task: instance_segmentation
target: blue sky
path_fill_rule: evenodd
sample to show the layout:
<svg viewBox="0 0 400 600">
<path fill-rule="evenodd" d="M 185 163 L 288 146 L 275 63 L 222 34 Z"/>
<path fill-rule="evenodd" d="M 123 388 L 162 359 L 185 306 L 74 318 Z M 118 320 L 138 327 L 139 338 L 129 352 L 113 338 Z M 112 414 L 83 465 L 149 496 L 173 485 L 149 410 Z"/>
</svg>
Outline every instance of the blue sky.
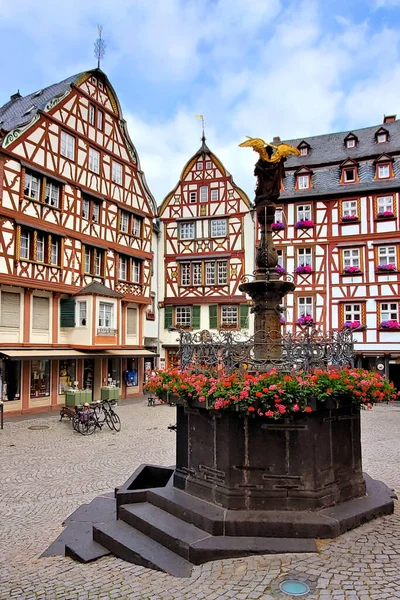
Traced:
<svg viewBox="0 0 400 600">
<path fill-rule="evenodd" d="M 26 94 L 96 65 L 93 50 L 97 23 L 102 23 L 107 47 L 102 67 L 109 77 L 118 95 L 149 184 L 158 204 L 175 184 L 185 163 L 200 145 L 200 123 L 193 115 L 205 115 L 207 142 L 233 175 L 236 182 L 252 197 L 254 185 L 252 170 L 254 154 L 237 146 L 247 134 L 270 140 L 275 134 L 287 139 L 378 124 L 384 114 L 400 113 L 400 0 L 112 0 L 64 0 L 60 3 L 48 0 L 0 0 L 0 32 L 2 43 L 0 104 L 4 103 L 17 89 Z"/>
</svg>

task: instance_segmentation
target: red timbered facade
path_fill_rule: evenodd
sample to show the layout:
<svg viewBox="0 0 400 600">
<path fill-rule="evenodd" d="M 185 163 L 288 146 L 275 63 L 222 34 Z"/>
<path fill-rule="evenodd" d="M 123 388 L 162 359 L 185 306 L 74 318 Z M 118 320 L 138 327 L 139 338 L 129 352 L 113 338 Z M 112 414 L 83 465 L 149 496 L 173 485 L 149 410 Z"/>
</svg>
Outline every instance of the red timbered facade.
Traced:
<svg viewBox="0 0 400 600">
<path fill-rule="evenodd" d="M 54 407 L 63 403 L 65 390 L 73 385 L 92 389 L 93 400 L 100 399 L 100 388 L 111 380 L 120 384 L 123 397 L 141 391 L 144 367 L 151 365 L 155 355 L 145 347 L 145 338 L 155 338 L 154 325 L 145 317 L 151 314 L 152 239 L 155 203 L 148 188 L 134 147 L 129 137 L 116 94 L 104 73 L 96 68 L 24 97 L 16 93 L 0 110 L 0 343 L 1 395 L 8 411 L 18 413 Z M 127 370 L 131 378 L 123 376 Z"/>
<path fill-rule="evenodd" d="M 176 332 L 170 332 L 169 328 L 176 327 L 194 330 L 225 328 L 234 329 L 249 329 L 249 308 L 245 297 L 238 287 L 247 269 L 253 271 L 252 241 L 254 237 L 254 225 L 249 212 L 250 202 L 245 193 L 234 184 L 232 177 L 214 154 L 208 149 L 203 136 L 201 149 L 185 164 L 178 185 L 165 198 L 159 210 L 161 226 L 160 264 L 164 264 L 160 317 L 162 345 L 167 351 L 166 364 L 173 364 L 176 356 Z M 247 263 L 245 255 L 251 258 Z"/>
<path fill-rule="evenodd" d="M 400 122 L 394 117 L 386 117 L 383 126 L 370 127 L 348 133 L 337 133 L 287 141 L 300 149 L 301 156 L 289 158 L 285 165 L 286 175 L 277 209 L 274 239 L 280 256 L 280 265 L 289 273 L 295 273 L 296 291 L 286 298 L 286 329 L 299 328 L 298 321 L 299 317 L 309 315 L 317 326 L 327 330 L 360 325 L 360 329 L 354 334 L 359 365 L 377 369 L 386 374 L 399 386 L 400 382 L 400 239 L 399 232 Z"/>
</svg>

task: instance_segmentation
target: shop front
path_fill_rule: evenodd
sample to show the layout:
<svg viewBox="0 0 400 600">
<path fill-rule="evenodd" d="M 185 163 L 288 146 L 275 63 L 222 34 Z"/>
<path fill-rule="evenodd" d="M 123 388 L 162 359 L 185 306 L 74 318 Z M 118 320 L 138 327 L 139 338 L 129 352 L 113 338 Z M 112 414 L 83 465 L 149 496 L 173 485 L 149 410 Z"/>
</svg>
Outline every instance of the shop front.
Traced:
<svg viewBox="0 0 400 600">
<path fill-rule="evenodd" d="M 7 361 L 0 358 L 0 399 L 4 402 L 20 402 L 21 394 L 21 361 Z"/>
</svg>

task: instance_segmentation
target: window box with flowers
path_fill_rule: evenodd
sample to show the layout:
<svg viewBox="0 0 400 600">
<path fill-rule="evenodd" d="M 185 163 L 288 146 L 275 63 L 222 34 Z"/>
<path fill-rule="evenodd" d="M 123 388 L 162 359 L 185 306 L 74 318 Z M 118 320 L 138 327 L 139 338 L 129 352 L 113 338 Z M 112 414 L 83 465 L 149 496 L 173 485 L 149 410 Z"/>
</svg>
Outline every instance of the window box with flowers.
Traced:
<svg viewBox="0 0 400 600">
<path fill-rule="evenodd" d="M 309 265 L 299 265 L 295 270 L 296 273 L 299 274 L 309 274 L 313 273 L 313 270 L 311 266 Z"/>
<path fill-rule="evenodd" d="M 152 321 L 156 320 L 155 319 L 155 313 L 152 311 L 147 311 L 146 315 L 146 319 Z"/>
<path fill-rule="evenodd" d="M 390 219 L 395 217 L 394 213 L 391 211 L 386 211 L 382 212 L 378 212 L 377 217 L 379 219 Z"/>
<path fill-rule="evenodd" d="M 359 221 L 359 219 L 358 215 L 354 214 L 346 214 L 348 215 L 343 215 L 341 218 L 342 222 L 346 222 L 344 223 L 350 222 L 354 222 Z"/>
<path fill-rule="evenodd" d="M 309 315 L 302 315 L 304 316 L 300 316 L 297 322 L 299 326 L 311 326 L 315 323 L 314 322 L 313 318 Z"/>
<path fill-rule="evenodd" d="M 348 275 L 361 274 L 361 270 L 360 267 L 356 266 L 346 266 L 345 268 L 344 266 L 344 271 L 343 273 Z"/>
<path fill-rule="evenodd" d="M 296 222 L 295 227 L 297 229 L 309 229 L 314 227 L 314 223 L 312 220 L 308 219 L 304 219 Z"/>
<path fill-rule="evenodd" d="M 344 330 L 345 329 L 349 329 L 353 331 L 362 331 L 366 329 L 366 326 L 362 325 L 361 326 L 361 322 L 357 320 L 353 321 L 345 321 L 343 325 Z"/>
<path fill-rule="evenodd" d="M 276 232 L 277 231 L 281 231 L 285 229 L 285 224 L 279 221 L 272 223 L 271 227 L 272 231 Z"/>
<path fill-rule="evenodd" d="M 400 323 L 396 320 L 385 320 L 380 323 L 380 327 L 381 329 L 390 330 L 400 330 Z"/>
<path fill-rule="evenodd" d="M 276 272 L 280 274 L 281 275 L 287 274 L 286 273 L 286 269 L 280 265 L 278 264 L 275 268 Z"/>
<path fill-rule="evenodd" d="M 378 265 L 377 268 L 378 271 L 388 272 L 392 272 L 397 271 L 397 268 L 395 264 L 391 263 L 387 264 Z"/>
</svg>

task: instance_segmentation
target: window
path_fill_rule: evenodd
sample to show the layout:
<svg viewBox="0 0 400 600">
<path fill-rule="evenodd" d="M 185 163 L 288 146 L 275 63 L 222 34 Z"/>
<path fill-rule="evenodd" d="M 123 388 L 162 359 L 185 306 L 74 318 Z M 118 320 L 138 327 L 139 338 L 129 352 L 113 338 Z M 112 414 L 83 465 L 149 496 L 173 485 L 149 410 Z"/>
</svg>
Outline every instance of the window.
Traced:
<svg viewBox="0 0 400 600">
<path fill-rule="evenodd" d="M 60 149 L 61 155 L 71 160 L 74 160 L 75 138 L 62 130 L 61 135 L 61 147 Z"/>
<path fill-rule="evenodd" d="M 227 261 L 211 261 L 205 263 L 205 283 L 207 286 L 220 285 L 226 285 L 228 281 L 228 265 Z"/>
<path fill-rule="evenodd" d="M 278 262 L 277 266 L 284 268 L 284 259 L 283 250 L 281 249 L 277 249 Z"/>
<path fill-rule="evenodd" d="M 56 267 L 59 263 L 59 241 L 56 239 L 52 238 L 51 240 L 50 249 L 50 264 Z"/>
<path fill-rule="evenodd" d="M 386 321 L 398 321 L 399 312 L 398 307 L 398 303 L 381 303 L 380 308 L 380 316 L 381 322 Z"/>
<path fill-rule="evenodd" d="M 127 335 L 130 336 L 136 336 L 137 334 L 137 309 L 135 308 L 127 308 Z"/>
<path fill-rule="evenodd" d="M 308 175 L 298 175 L 297 178 L 297 183 L 298 189 L 309 189 L 310 187 L 310 175 L 306 174 Z"/>
<path fill-rule="evenodd" d="M 89 170 L 97 174 L 99 174 L 100 170 L 100 153 L 96 150 L 92 148 L 89 148 Z"/>
<path fill-rule="evenodd" d="M 203 170 L 203 162 L 201 161 L 200 160 L 197 164 L 197 170 Z"/>
<path fill-rule="evenodd" d="M 119 227 L 120 231 L 124 233 L 128 233 L 129 229 L 129 219 L 130 215 L 126 212 L 121 210 L 120 215 L 120 220 Z"/>
<path fill-rule="evenodd" d="M 216 279 L 216 263 L 214 262 L 206 262 L 206 285 L 215 285 Z"/>
<path fill-rule="evenodd" d="M 308 147 L 304 146 L 300 148 L 300 156 L 307 156 L 308 154 Z"/>
<path fill-rule="evenodd" d="M 355 249 L 351 249 L 343 250 L 343 264 L 344 270 L 354 267 L 358 269 L 360 269 L 360 249 L 358 248 L 353 248 Z"/>
<path fill-rule="evenodd" d="M 211 201 L 218 201 L 219 199 L 219 190 L 217 189 L 212 189 L 211 192 Z"/>
<path fill-rule="evenodd" d="M 32 328 L 36 330 L 49 331 L 49 298 L 43 297 L 33 296 L 32 301 Z"/>
<path fill-rule="evenodd" d="M 388 164 L 384 164 L 386 165 L 378 165 L 377 168 L 377 175 L 378 179 L 382 179 L 389 178 L 390 176 L 390 165 Z"/>
<path fill-rule="evenodd" d="M 190 192 L 189 199 L 190 203 L 196 203 L 197 201 L 197 193 L 195 192 Z"/>
<path fill-rule="evenodd" d="M 298 307 L 299 317 L 308 316 L 312 317 L 313 315 L 313 298 L 311 297 L 300 297 L 298 300 Z"/>
<path fill-rule="evenodd" d="M 1 300 L 0 323 L 0 327 L 13 328 L 20 328 L 20 301 L 21 299 L 20 294 L 16 293 L 5 292 L 1 292 Z"/>
<path fill-rule="evenodd" d="M 45 194 L 45 203 L 53 207 L 57 208 L 59 207 L 60 189 L 60 185 L 53 181 L 47 179 L 46 183 Z"/>
<path fill-rule="evenodd" d="M 275 212 L 274 218 L 274 222 L 277 223 L 282 223 L 283 221 L 283 209 L 281 208 L 277 208 Z"/>
<path fill-rule="evenodd" d="M 302 248 L 298 250 L 298 265 L 303 267 L 306 266 L 310 266 L 311 268 L 312 262 L 312 249 L 310 248 Z"/>
<path fill-rule="evenodd" d="M 346 322 L 351 322 L 358 321 L 361 325 L 362 317 L 362 313 L 361 304 L 345 304 L 344 307 L 344 312 L 343 314 L 345 323 Z"/>
<path fill-rule="evenodd" d="M 30 259 L 30 248 L 31 236 L 30 232 L 26 230 L 22 230 L 21 232 L 20 243 L 20 258 L 23 259 Z"/>
<path fill-rule="evenodd" d="M 176 325 L 179 326 L 186 327 L 190 327 L 191 325 L 191 311 L 192 311 L 191 307 L 177 307 L 176 310 Z"/>
<path fill-rule="evenodd" d="M 217 281 L 218 285 L 222 285 L 227 284 L 227 275 L 228 277 L 227 268 L 227 261 L 218 261 L 217 264 Z"/>
<path fill-rule="evenodd" d="M 356 142 L 355 139 L 349 139 L 347 140 L 346 141 L 346 148 L 351 149 L 349 148 L 354 148 L 356 146 Z"/>
<path fill-rule="evenodd" d="M 84 273 L 94 276 L 102 277 L 104 269 L 104 252 L 96 248 L 86 246 L 84 249 Z"/>
<path fill-rule="evenodd" d="M 31 381 L 30 398 L 36 398 L 50 396 L 50 360 L 31 360 Z"/>
<path fill-rule="evenodd" d="M 382 197 L 378 197 L 377 200 L 378 215 L 383 213 L 388 212 L 394 213 L 393 198 L 393 196 L 384 196 Z"/>
<path fill-rule="evenodd" d="M 121 164 L 114 161 L 112 161 L 112 181 L 118 185 L 122 185 L 122 166 Z"/>
<path fill-rule="evenodd" d="M 190 263 L 182 263 L 181 266 L 181 285 L 190 285 L 191 281 L 191 267 Z"/>
<path fill-rule="evenodd" d="M 60 262 L 59 257 L 60 239 L 44 232 L 25 229 L 21 229 L 20 240 L 20 247 L 19 256 L 20 260 L 30 260 L 59 267 Z"/>
<path fill-rule="evenodd" d="M 195 235 L 195 224 L 194 222 L 191 222 L 187 223 L 181 223 L 180 226 L 180 239 L 194 239 Z"/>
<path fill-rule="evenodd" d="M 100 302 L 99 304 L 98 327 L 103 328 L 113 328 L 114 308 L 114 304 L 105 302 Z"/>
<path fill-rule="evenodd" d="M 85 219 L 89 219 L 90 207 L 90 202 L 89 200 L 84 198 L 82 201 L 82 217 Z"/>
<path fill-rule="evenodd" d="M 132 232 L 133 236 L 138 237 L 142 236 L 141 235 L 142 225 L 142 219 L 138 217 L 134 216 L 132 220 Z"/>
<path fill-rule="evenodd" d="M 297 208 L 297 221 L 311 220 L 311 205 L 299 205 Z"/>
<path fill-rule="evenodd" d="M 133 260 L 132 261 L 132 279 L 134 283 L 140 283 L 141 264 L 139 261 Z"/>
<path fill-rule="evenodd" d="M 343 169 L 343 182 L 346 183 L 351 183 L 356 181 L 356 168 L 352 167 L 353 168 L 347 168 Z"/>
<path fill-rule="evenodd" d="M 349 201 L 343 201 L 342 204 L 342 217 L 357 217 L 358 219 L 358 201 L 356 200 L 353 200 Z"/>
<path fill-rule="evenodd" d="M 25 175 L 25 183 L 24 194 L 25 196 L 35 200 L 40 200 L 40 181 L 39 177 L 28 172 Z"/>
<path fill-rule="evenodd" d="M 101 209 L 100 202 L 93 199 L 86 197 L 88 196 L 83 196 L 82 201 L 82 218 L 91 221 L 92 223 L 99 224 L 100 222 L 100 215 Z"/>
<path fill-rule="evenodd" d="M 45 262 L 45 239 L 43 234 L 39 234 L 37 235 L 36 246 L 36 258 L 37 262 Z"/>
<path fill-rule="evenodd" d="M 225 237 L 227 234 L 227 221 L 224 219 L 219 219 L 217 220 L 211 220 L 211 237 Z"/>
<path fill-rule="evenodd" d="M 383 143 L 387 142 L 388 136 L 387 138 L 387 133 L 381 133 L 376 136 L 376 139 L 377 143 Z"/>
<path fill-rule="evenodd" d="M 97 115 L 97 126 L 100 131 L 104 130 L 103 129 L 103 123 L 104 119 L 103 116 L 103 112 L 100 110 L 98 110 Z"/>
<path fill-rule="evenodd" d="M 211 169 L 212 167 L 212 161 L 206 161 L 206 169 Z"/>
<path fill-rule="evenodd" d="M 121 280 L 125 280 L 127 279 L 128 259 L 125 257 L 120 256 L 119 259 L 119 279 Z"/>
<path fill-rule="evenodd" d="M 231 326 L 238 327 L 238 306 L 221 306 L 221 327 L 227 326 Z"/>
<path fill-rule="evenodd" d="M 207 186 L 204 186 L 200 187 L 200 202 L 204 202 L 203 203 L 208 201 L 208 188 Z"/>
<path fill-rule="evenodd" d="M 77 304 L 77 318 L 78 326 L 81 327 L 85 327 L 87 323 L 87 302 L 85 301 L 78 301 Z"/>
<path fill-rule="evenodd" d="M 94 126 L 95 124 L 95 106 L 92 104 L 90 104 L 89 107 L 89 123 Z"/>
<path fill-rule="evenodd" d="M 378 250 L 378 262 L 379 266 L 393 265 L 397 268 L 396 252 L 396 246 L 381 246 Z"/>
<path fill-rule="evenodd" d="M 93 201 L 92 208 L 92 222 L 98 224 L 99 224 L 100 216 L 100 206 L 98 203 L 94 202 Z"/>
<path fill-rule="evenodd" d="M 193 285 L 202 285 L 202 264 L 203 263 L 199 262 L 198 263 L 194 263 L 193 262 L 192 267 Z"/>
</svg>

